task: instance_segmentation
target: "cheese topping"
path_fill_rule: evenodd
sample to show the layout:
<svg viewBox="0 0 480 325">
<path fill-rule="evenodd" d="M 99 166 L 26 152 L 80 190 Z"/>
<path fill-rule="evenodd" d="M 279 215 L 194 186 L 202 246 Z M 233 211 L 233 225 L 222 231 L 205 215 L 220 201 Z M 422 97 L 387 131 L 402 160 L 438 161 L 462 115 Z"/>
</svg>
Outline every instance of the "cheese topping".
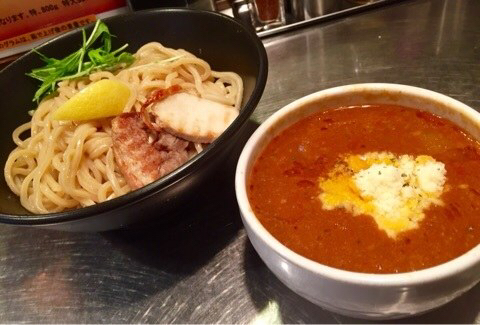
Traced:
<svg viewBox="0 0 480 325">
<path fill-rule="evenodd" d="M 351 155 L 346 157 L 329 172 L 328 177 L 319 179 L 319 186 L 321 190 L 320 198 L 324 209 L 331 210 L 337 208 L 344 208 L 355 215 L 364 214 L 372 216 L 380 229 L 386 232 L 389 237 L 394 238 L 401 232 L 417 228 L 420 222 L 425 216 L 424 211 L 431 205 L 443 205 L 440 197 L 443 192 L 446 179 L 445 165 L 429 156 L 423 155 L 415 157 L 408 155 L 397 156 L 388 152 L 370 152 L 363 155 Z"/>
</svg>

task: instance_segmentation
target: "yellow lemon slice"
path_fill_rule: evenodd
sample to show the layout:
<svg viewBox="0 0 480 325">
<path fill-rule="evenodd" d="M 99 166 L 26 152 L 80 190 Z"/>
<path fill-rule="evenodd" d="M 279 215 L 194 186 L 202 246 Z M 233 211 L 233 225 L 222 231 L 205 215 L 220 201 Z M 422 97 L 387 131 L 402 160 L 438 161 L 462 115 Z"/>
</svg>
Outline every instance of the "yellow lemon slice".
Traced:
<svg viewBox="0 0 480 325">
<path fill-rule="evenodd" d="M 127 85 L 118 81 L 104 79 L 91 84 L 72 97 L 55 111 L 53 115 L 53 119 L 58 120 L 80 121 L 108 117 L 121 114 L 130 96 L 130 90 Z"/>
</svg>

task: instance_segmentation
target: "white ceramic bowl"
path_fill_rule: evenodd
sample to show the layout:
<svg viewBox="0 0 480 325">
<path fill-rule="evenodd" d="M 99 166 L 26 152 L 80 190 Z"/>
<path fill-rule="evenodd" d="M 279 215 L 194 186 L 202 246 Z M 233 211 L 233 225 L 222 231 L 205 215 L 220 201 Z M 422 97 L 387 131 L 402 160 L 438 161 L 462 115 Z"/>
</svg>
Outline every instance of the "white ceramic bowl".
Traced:
<svg viewBox="0 0 480 325">
<path fill-rule="evenodd" d="M 279 132 L 300 119 L 320 110 L 343 106 L 369 104 L 395 104 L 425 110 L 448 119 L 465 129 L 476 139 L 480 141 L 480 113 L 462 103 L 444 95 L 424 89 L 409 86 L 393 84 L 355 84 L 323 90 L 299 99 L 279 110 L 263 123 L 250 138 L 242 152 L 237 166 L 235 183 L 237 198 L 244 224 L 251 242 L 260 256 L 272 272 L 288 287 L 300 295 L 320 306 L 337 313 L 354 317 L 374 319 L 391 319 L 405 317 L 425 312 L 445 304 L 474 286 L 480 279 L 480 245 L 461 256 L 441 265 L 413 272 L 394 274 L 372 274 L 352 272 L 329 267 L 308 259 L 294 252 L 282 244 L 265 229 L 256 217 L 248 201 L 246 189 L 246 180 L 257 157 L 261 151 Z"/>
</svg>

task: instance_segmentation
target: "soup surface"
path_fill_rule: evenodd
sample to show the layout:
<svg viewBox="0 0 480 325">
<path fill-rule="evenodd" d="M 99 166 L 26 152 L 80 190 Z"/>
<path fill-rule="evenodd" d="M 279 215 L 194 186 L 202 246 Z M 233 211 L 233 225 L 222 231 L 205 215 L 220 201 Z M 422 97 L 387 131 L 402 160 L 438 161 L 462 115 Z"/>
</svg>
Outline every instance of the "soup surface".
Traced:
<svg viewBox="0 0 480 325">
<path fill-rule="evenodd" d="M 366 273 L 393 273 L 413 271 L 437 265 L 457 257 L 480 243 L 480 144 L 450 121 L 428 113 L 400 106 L 381 105 L 332 109 L 309 116 L 286 129 L 271 141 L 257 159 L 248 180 L 248 196 L 252 207 L 259 220 L 272 235 L 292 250 L 308 258 L 336 268 Z"/>
</svg>

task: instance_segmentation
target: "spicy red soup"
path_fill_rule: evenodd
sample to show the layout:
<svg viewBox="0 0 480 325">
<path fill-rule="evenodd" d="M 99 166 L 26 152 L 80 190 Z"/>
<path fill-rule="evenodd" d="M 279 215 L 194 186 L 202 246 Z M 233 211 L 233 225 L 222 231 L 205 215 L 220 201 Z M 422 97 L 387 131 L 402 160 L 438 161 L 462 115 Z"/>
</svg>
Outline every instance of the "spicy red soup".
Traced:
<svg viewBox="0 0 480 325">
<path fill-rule="evenodd" d="M 378 105 L 333 109 L 317 113 L 301 120 L 283 131 L 270 142 L 255 162 L 247 183 L 249 200 L 258 219 L 271 234 L 290 249 L 308 258 L 329 266 L 352 271 L 372 273 L 393 273 L 413 271 L 437 265 L 461 255 L 480 243 L 480 144 L 452 122 L 429 113 L 393 105 Z"/>
</svg>

